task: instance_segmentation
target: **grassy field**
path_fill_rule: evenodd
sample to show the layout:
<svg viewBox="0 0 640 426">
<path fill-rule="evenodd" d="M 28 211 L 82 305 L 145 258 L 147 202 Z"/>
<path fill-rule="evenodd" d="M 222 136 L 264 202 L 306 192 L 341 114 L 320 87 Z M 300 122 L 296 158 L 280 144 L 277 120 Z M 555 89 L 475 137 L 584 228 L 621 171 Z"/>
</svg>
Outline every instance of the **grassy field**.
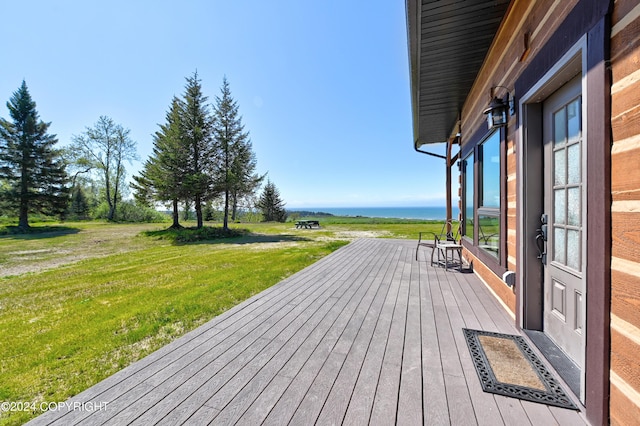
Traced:
<svg viewBox="0 0 640 426">
<path fill-rule="evenodd" d="M 321 218 L 322 229 L 295 229 L 293 223 L 233 224 L 244 233 L 236 238 L 192 243 L 178 243 L 172 240 L 145 235 L 145 231 L 157 230 L 166 224 L 119 225 L 94 222 L 84 223 L 47 224 L 47 232 L 24 235 L 0 235 L 0 401 L 29 401 L 38 406 L 40 402 L 64 401 L 242 301 L 302 269 L 354 239 L 361 237 L 417 238 L 418 231 L 439 231 L 442 224 L 413 222 L 395 223 L 379 223 Z M 34 412 L 0 412 L 0 424 L 20 424 L 38 414 Z"/>
</svg>

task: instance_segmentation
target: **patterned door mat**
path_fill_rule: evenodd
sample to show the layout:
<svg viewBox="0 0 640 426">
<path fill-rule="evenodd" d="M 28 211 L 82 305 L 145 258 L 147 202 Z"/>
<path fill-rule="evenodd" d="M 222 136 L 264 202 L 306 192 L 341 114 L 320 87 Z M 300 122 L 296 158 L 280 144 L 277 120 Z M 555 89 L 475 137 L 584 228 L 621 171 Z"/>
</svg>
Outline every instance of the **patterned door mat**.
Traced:
<svg viewBox="0 0 640 426">
<path fill-rule="evenodd" d="M 467 329 L 463 329 L 468 346 L 479 378 L 484 391 L 539 403 L 577 410 L 579 410 L 563 389 L 561 385 L 553 376 L 521 336 L 503 334 Z"/>
</svg>

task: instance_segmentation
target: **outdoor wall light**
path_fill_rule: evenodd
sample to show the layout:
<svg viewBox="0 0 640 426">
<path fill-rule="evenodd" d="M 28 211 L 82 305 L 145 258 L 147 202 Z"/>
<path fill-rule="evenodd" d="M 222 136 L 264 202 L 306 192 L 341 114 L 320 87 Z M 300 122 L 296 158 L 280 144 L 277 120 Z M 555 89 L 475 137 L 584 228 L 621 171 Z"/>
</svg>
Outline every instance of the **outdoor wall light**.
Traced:
<svg viewBox="0 0 640 426">
<path fill-rule="evenodd" d="M 508 111 L 513 115 L 514 111 L 514 102 L 513 97 L 510 96 L 508 91 L 503 99 L 493 96 L 493 91 L 495 88 L 501 86 L 496 86 L 491 88 L 492 99 L 487 109 L 482 112 L 487 115 L 487 122 L 489 130 L 499 128 L 507 125 Z"/>
</svg>

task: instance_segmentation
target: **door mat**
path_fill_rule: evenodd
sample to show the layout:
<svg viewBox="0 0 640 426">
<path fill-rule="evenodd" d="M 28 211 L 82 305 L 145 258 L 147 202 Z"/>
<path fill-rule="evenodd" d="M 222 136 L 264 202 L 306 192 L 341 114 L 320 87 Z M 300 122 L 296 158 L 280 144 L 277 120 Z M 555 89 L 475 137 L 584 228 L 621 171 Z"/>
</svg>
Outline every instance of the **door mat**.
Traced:
<svg viewBox="0 0 640 426">
<path fill-rule="evenodd" d="M 468 346 L 479 378 L 484 391 L 497 394 L 569 409 L 579 410 L 557 381 L 521 336 L 503 334 L 467 329 L 463 329 Z"/>
</svg>

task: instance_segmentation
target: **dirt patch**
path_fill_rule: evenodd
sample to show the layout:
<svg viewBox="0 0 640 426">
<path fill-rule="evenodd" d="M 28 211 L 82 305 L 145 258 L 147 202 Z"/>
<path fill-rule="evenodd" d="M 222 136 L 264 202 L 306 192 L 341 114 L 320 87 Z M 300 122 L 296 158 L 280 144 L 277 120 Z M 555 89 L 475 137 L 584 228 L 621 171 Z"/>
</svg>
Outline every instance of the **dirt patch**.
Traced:
<svg viewBox="0 0 640 426">
<path fill-rule="evenodd" d="M 143 230 L 158 228 L 158 224 L 141 224 L 137 225 L 119 224 L 114 225 L 107 224 L 103 225 L 95 225 L 84 228 L 75 234 L 60 233 L 49 236 L 45 243 L 50 247 L 42 248 L 45 240 L 35 237 L 31 239 L 17 240 L 6 238 L 4 244 L 0 244 L 0 277 L 15 276 L 30 273 L 36 273 L 66 265 L 72 264 L 87 259 L 106 256 L 135 250 L 148 244 L 148 240 L 135 237 Z"/>
<path fill-rule="evenodd" d="M 8 255 L 13 256 L 24 256 L 33 255 L 37 254 L 48 253 L 52 251 L 51 249 L 40 249 L 36 250 L 28 250 L 9 252 Z"/>
<path fill-rule="evenodd" d="M 75 255 L 61 256 L 54 259 L 49 259 L 39 263 L 21 264 L 13 266 L 5 267 L 0 268 L 0 277 L 23 275 L 21 274 L 41 272 L 45 270 L 57 268 L 57 267 L 78 262 L 85 259 L 96 257 L 90 254 L 82 255 Z"/>
<path fill-rule="evenodd" d="M 377 238 L 389 237 L 393 234 L 388 231 L 340 231 L 335 233 L 335 237 L 338 239 L 344 239 L 353 240 L 361 238 Z"/>
<path fill-rule="evenodd" d="M 292 247 L 296 246 L 300 244 L 299 242 L 285 241 L 278 242 L 274 242 L 258 243 L 251 244 L 244 246 L 254 251 L 259 251 L 270 250 L 288 247 Z"/>
</svg>

